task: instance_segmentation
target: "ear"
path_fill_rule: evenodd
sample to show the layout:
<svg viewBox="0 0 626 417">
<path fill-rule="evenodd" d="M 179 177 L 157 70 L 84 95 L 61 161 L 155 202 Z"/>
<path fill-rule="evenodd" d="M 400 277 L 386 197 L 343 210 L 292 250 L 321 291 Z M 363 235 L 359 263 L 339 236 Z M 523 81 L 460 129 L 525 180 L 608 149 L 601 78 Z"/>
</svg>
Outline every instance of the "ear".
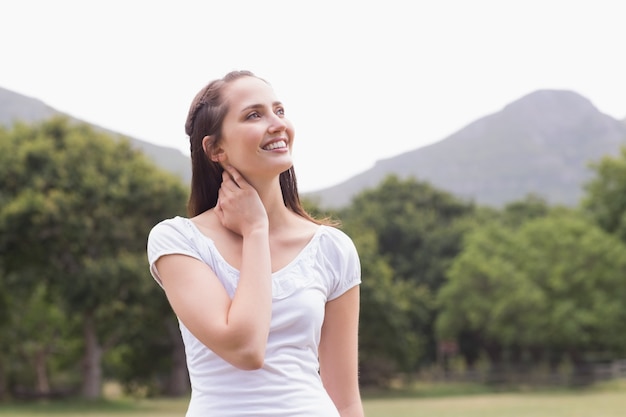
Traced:
<svg viewBox="0 0 626 417">
<path fill-rule="evenodd" d="M 223 159 L 224 155 L 224 150 L 216 144 L 216 140 L 214 136 L 205 136 L 202 141 L 202 145 L 205 153 L 210 160 L 214 162 L 219 162 Z"/>
</svg>

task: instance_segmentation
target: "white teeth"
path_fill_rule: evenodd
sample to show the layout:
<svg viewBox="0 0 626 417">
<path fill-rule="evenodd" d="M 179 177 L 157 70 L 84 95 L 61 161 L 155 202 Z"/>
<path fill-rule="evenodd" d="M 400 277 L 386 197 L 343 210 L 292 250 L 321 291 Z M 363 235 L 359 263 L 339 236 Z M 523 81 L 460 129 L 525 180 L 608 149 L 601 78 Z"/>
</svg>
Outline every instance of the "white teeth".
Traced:
<svg viewBox="0 0 626 417">
<path fill-rule="evenodd" d="M 287 146 L 285 141 L 283 140 L 279 140 L 281 141 L 274 142 L 262 148 L 265 150 L 271 150 L 281 148 L 283 148 Z"/>
</svg>

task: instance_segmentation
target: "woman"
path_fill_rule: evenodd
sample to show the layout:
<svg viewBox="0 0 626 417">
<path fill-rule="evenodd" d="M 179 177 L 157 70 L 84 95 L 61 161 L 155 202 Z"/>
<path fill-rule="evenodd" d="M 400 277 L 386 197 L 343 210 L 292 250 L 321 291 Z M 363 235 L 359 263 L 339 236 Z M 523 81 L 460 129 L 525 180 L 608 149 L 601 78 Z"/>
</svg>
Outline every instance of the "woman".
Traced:
<svg viewBox="0 0 626 417">
<path fill-rule="evenodd" d="M 298 195 L 291 154 L 295 129 L 285 116 L 284 107 L 268 83 L 247 71 L 236 71 L 212 82 L 199 92 L 192 103 L 186 125 L 191 145 L 192 183 L 188 209 L 190 218 L 177 217 L 163 221 L 154 227 L 148 239 L 148 256 L 152 275 L 163 288 L 178 319 L 185 346 L 192 391 L 187 417 L 265 416 L 362 417 L 363 411 L 358 387 L 357 366 L 357 337 L 359 306 L 360 265 L 355 247 L 347 235 L 330 225 L 314 220 L 302 208 Z"/>
</svg>

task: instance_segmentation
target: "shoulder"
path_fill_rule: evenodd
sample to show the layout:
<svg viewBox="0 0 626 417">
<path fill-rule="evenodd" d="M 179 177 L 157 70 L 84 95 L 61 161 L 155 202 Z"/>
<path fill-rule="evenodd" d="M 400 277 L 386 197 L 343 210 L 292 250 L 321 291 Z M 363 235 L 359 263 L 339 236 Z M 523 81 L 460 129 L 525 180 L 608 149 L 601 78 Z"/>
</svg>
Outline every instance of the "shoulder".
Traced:
<svg viewBox="0 0 626 417">
<path fill-rule="evenodd" d="M 195 233 L 193 225 L 189 219 L 177 216 L 160 222 L 153 227 L 149 233 L 147 241 L 147 246 L 148 256 L 151 262 L 155 261 L 159 257 L 165 254 L 174 253 L 181 253 L 188 254 L 192 252 L 196 252 L 196 242 Z"/>
<path fill-rule="evenodd" d="M 164 220 L 153 226 L 148 236 L 147 243 L 147 254 L 150 267 L 150 272 L 157 282 L 162 286 L 162 282 L 156 267 L 156 261 L 163 256 L 167 255 L 176 254 L 186 255 L 197 259 L 201 259 L 194 233 L 193 226 L 190 220 L 183 217 L 176 217 Z"/>
<path fill-rule="evenodd" d="M 170 236 L 183 235 L 190 235 L 193 231 L 191 227 L 190 220 L 184 217 L 177 216 L 175 217 L 163 220 L 153 226 L 149 233 L 148 238 L 149 241 L 159 238 Z"/>
<path fill-rule="evenodd" d="M 320 228 L 320 240 L 323 247 L 328 248 L 333 248 L 341 250 L 356 251 L 355 245 L 350 237 L 343 231 L 333 226 L 321 225 Z"/>
<path fill-rule="evenodd" d="M 341 265 L 350 265 L 355 263 L 359 263 L 359 258 L 357 250 L 351 238 L 344 232 L 336 227 L 331 226 L 321 225 L 319 233 L 319 248 L 325 258 L 333 264 L 340 266 Z"/>
<path fill-rule="evenodd" d="M 361 271 L 360 262 L 357 250 L 352 240 L 346 233 L 339 229 L 331 226 L 320 226 L 320 251 L 322 252 L 328 268 L 330 283 L 329 292 L 327 297 L 328 301 L 337 298 L 351 288 L 361 282 Z"/>
</svg>

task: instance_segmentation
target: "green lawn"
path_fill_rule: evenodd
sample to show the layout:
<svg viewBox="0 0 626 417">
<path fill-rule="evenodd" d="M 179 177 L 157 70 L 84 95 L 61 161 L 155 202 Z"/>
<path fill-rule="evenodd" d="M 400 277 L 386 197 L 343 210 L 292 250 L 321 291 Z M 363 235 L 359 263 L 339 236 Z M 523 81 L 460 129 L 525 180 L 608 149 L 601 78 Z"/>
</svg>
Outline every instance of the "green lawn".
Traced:
<svg viewBox="0 0 626 417">
<path fill-rule="evenodd" d="M 624 417 L 626 413 L 626 384 L 620 384 L 598 389 L 575 391 L 516 393 L 500 393 L 431 397 L 364 398 L 364 404 L 367 417 L 521 417 Z M 52 404 L 0 406 L 0 417 L 40 417 L 44 415 L 55 415 L 67 417 L 183 417 L 186 401 L 182 400 L 154 400 L 126 401 L 118 400 L 94 405 L 72 403 L 62 404 Z"/>
<path fill-rule="evenodd" d="M 465 417 L 624 417 L 626 412 L 626 392 L 613 392 L 612 393 L 566 394 L 498 394 L 428 399 L 414 399 L 372 400 L 365 403 L 367 417 Z"/>
</svg>

